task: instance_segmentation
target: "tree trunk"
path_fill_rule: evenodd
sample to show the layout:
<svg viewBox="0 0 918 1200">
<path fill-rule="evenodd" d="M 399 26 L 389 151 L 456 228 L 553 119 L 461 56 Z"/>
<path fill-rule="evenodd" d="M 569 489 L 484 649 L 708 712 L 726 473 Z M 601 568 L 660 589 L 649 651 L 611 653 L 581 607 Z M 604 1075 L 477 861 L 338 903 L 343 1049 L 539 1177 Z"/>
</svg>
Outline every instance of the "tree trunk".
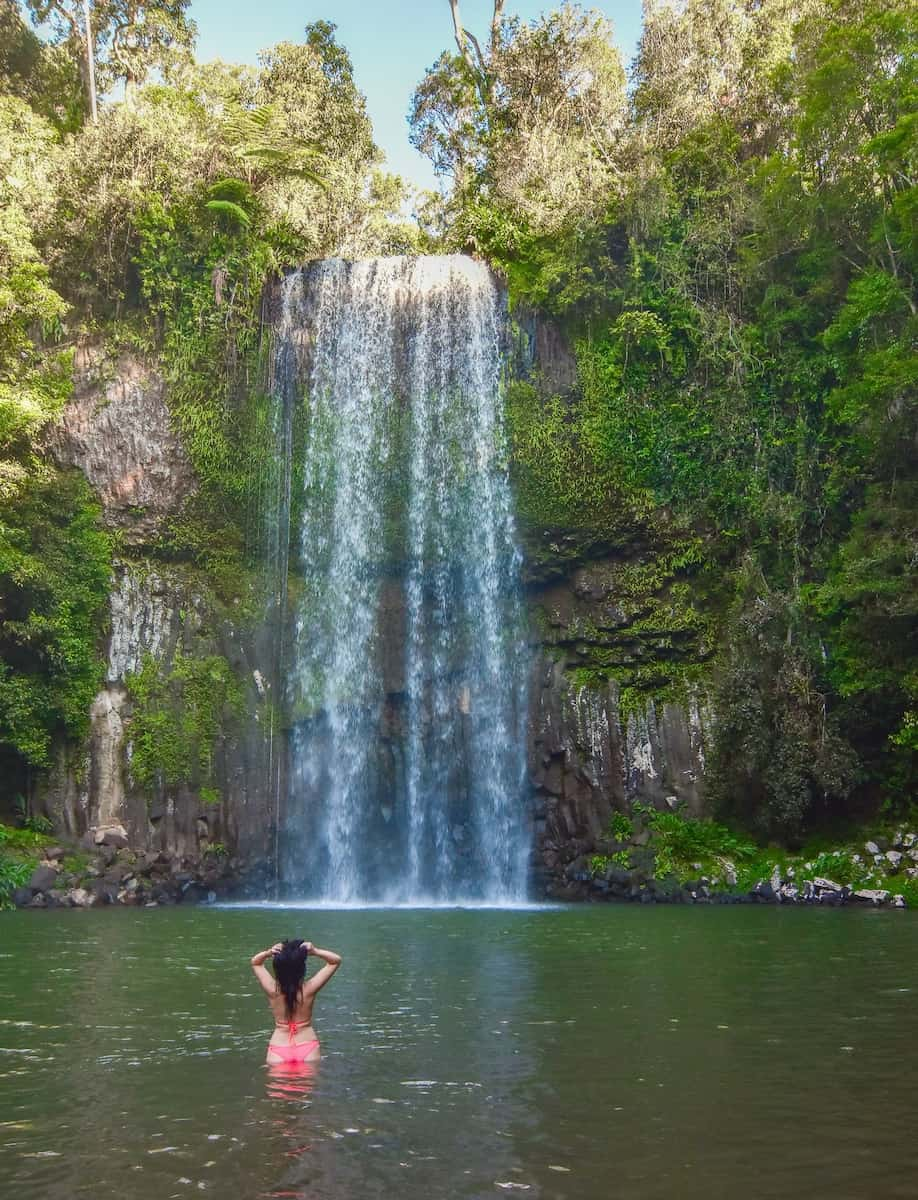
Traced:
<svg viewBox="0 0 918 1200">
<path fill-rule="evenodd" d="M 94 53 L 94 47 L 91 24 L 90 0 L 83 0 L 85 24 L 85 37 L 87 64 L 87 73 L 90 103 L 91 118 L 93 123 L 97 123 L 97 104 L 95 78 Z"/>
</svg>

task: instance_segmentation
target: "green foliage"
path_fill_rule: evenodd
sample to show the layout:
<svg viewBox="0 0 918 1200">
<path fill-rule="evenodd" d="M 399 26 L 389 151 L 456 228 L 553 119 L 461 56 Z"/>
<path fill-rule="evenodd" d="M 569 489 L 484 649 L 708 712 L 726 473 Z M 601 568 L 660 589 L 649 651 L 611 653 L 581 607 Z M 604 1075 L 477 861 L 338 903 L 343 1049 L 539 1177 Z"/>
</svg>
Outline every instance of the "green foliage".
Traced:
<svg viewBox="0 0 918 1200">
<path fill-rule="evenodd" d="M 123 82 L 127 96 L 155 70 L 168 72 L 187 57 L 197 29 L 185 14 L 191 0 L 94 0 L 92 7 L 93 55 L 99 92 L 103 95 L 119 82 Z M 26 0 L 26 6 L 36 22 L 47 27 L 53 42 L 67 57 L 75 67 L 81 66 L 86 56 L 86 37 L 82 0 Z"/>
<path fill-rule="evenodd" d="M 597 854 L 590 857 L 590 870 L 593 875 L 599 875 L 611 866 L 629 869 L 631 865 L 631 852 L 626 848 L 608 855 Z"/>
<path fill-rule="evenodd" d="M 914 643 L 915 622 L 918 617 L 918 571 L 915 550 L 918 545 L 918 483 L 905 479 L 892 489 L 874 484 L 866 489 L 861 509 L 854 514 L 848 534 L 838 547 L 825 578 L 807 590 L 807 599 L 822 628 L 829 651 L 828 678 L 840 698 L 839 709 L 842 718 L 869 734 L 867 754 L 872 773 L 887 777 L 890 798 L 904 804 L 914 792 L 916 739 L 914 711 L 918 697 L 918 655 Z"/>
<path fill-rule="evenodd" d="M 609 833 L 617 841 L 632 841 L 635 822 L 650 833 L 649 849 L 653 857 L 655 877 L 659 879 L 674 877 L 682 881 L 697 879 L 701 874 L 722 879 L 728 863 L 737 869 L 738 875 L 758 861 L 761 852 L 755 844 L 733 832 L 730 828 L 714 821 L 692 818 L 677 810 L 660 810 L 637 802 L 633 807 L 633 820 L 619 813 L 614 814 Z M 600 874 L 611 865 L 628 869 L 632 867 L 635 848 L 627 846 L 609 855 L 593 855 L 590 865 L 593 873 Z"/>
<path fill-rule="evenodd" d="M 706 878 L 714 890 L 748 893 L 761 881 L 770 881 L 776 867 L 782 879 L 794 880 L 801 891 L 803 882 L 821 877 L 854 889 L 884 890 L 904 896 L 910 908 L 918 903 L 918 884 L 896 869 L 877 866 L 864 848 L 864 842 L 881 834 L 876 827 L 852 828 L 830 839 L 812 839 L 796 852 L 758 845 L 719 822 L 689 818 L 684 812 L 655 809 L 638 803 L 634 806 L 635 820 L 650 832 L 649 850 L 654 878 L 661 880 L 668 878 L 684 883 Z M 646 877 L 647 861 L 642 850 L 627 847 L 610 855 L 595 854 L 590 860 L 591 873 L 599 877 L 612 866 L 638 871 L 638 877 Z M 887 826 L 881 832 L 892 839 L 894 826 Z M 736 878 L 732 885 L 729 880 L 730 871 Z"/>
<path fill-rule="evenodd" d="M 136 783 L 147 788 L 185 783 L 199 789 L 204 804 L 219 803 L 219 794 L 213 785 L 217 741 L 242 714 L 243 698 L 242 688 L 225 658 L 218 656 L 198 657 L 177 653 L 168 669 L 165 664 L 147 655 L 138 671 L 127 678 L 126 683 L 133 705 L 130 727 L 130 771 Z"/>
<path fill-rule="evenodd" d="M 457 27 L 460 54 L 443 54 L 428 71 L 414 94 L 409 122 L 413 144 L 430 157 L 439 173 L 451 176 L 456 185 L 457 244 L 511 247 L 516 241 L 560 234 L 572 221 L 598 215 L 616 172 L 616 136 L 624 123 L 625 75 L 607 20 L 595 11 L 585 11 L 575 4 L 565 4 L 527 24 L 514 17 L 495 18 L 488 41 L 475 39 Z"/>
<path fill-rule="evenodd" d="M 858 761 L 850 744 L 840 736 L 838 718 L 829 709 L 817 675 L 818 647 L 806 645 L 812 634 L 799 607 L 787 596 L 773 592 L 761 577 L 747 582 L 756 600 L 740 593 L 727 627 L 729 639 L 714 688 L 714 705 L 718 715 L 710 761 L 709 798 L 719 812 L 739 816 L 761 834 L 798 839 L 811 806 L 824 807 L 829 798 L 845 799 L 858 777 Z"/>
<path fill-rule="evenodd" d="M 212 199 L 206 202 L 206 208 L 217 216 L 222 218 L 230 225 L 235 224 L 244 228 L 252 223 L 249 215 L 240 205 L 228 200 Z"/>
<path fill-rule="evenodd" d="M 36 864 L 36 859 L 42 848 L 51 841 L 45 832 L 31 828 L 16 827 L 0 823 L 0 911 L 12 907 L 11 896 L 15 889 L 26 885 Z"/>
<path fill-rule="evenodd" d="M 260 311 L 263 280 L 275 262 L 270 247 L 252 231 L 249 217 L 239 222 L 228 215 L 243 207 L 231 200 L 205 200 L 203 195 L 196 209 L 169 207 L 154 199 L 138 220 L 141 241 L 138 259 L 141 288 L 148 310 L 164 327 L 163 352 L 170 407 L 201 484 L 212 499 L 211 507 L 216 515 L 229 503 L 237 512 L 244 505 L 252 478 L 262 463 L 251 460 L 258 443 L 250 436 L 257 417 L 260 343 Z M 205 231 L 204 224 L 212 226 L 215 214 L 224 230 Z"/>
<path fill-rule="evenodd" d="M 822 877 L 852 889 L 883 890 L 904 896 L 910 908 L 918 905 L 918 885 L 902 872 L 877 866 L 865 851 L 864 842 L 880 833 L 874 826 L 854 830 L 844 839 L 837 837 L 831 841 L 813 840 L 793 854 L 771 848 L 757 848 L 753 856 L 736 861 L 738 890 L 749 891 L 761 880 L 769 880 L 776 866 L 782 877 L 794 879 L 800 889 L 804 880 Z"/>
<path fill-rule="evenodd" d="M 102 663 L 97 649 L 108 595 L 112 553 L 111 537 L 100 530 L 100 509 L 82 475 L 58 473 L 46 470 L 21 489 L 16 504 L 0 506 L 0 742 L 13 748 L 36 767 L 48 764 L 52 736 L 59 732 L 77 738 L 87 729 L 90 704 L 102 680 Z"/>
<path fill-rule="evenodd" d="M 857 801 L 901 806 L 915 787 L 916 760 L 916 439 L 918 216 L 916 181 L 916 12 L 905 0 L 767 0 L 762 4 L 690 0 L 648 8 L 635 68 L 632 104 L 604 145 L 593 128 L 565 131 L 564 146 L 602 150 L 603 170 L 569 208 L 552 208 L 552 196 L 571 183 L 569 161 L 558 153 L 532 182 L 514 154 L 514 139 L 530 128 L 529 98 L 550 94 L 591 38 L 551 40 L 557 14 L 528 28 L 542 53 L 538 86 L 518 93 L 512 55 L 522 28 L 505 26 L 481 55 L 445 56 L 430 70 L 414 101 L 415 141 L 456 181 L 451 237 L 486 254 L 508 278 L 512 303 L 535 305 L 558 318 L 576 349 L 578 387 L 563 397 L 541 395 L 538 382 L 514 385 L 507 397 L 513 474 L 524 522 L 570 531 L 582 543 L 584 526 L 615 541 L 617 513 L 665 558 L 668 542 L 701 539 L 703 563 L 690 584 L 716 652 L 708 674 L 718 722 L 707 775 L 718 810 L 769 835 L 796 839 Z M 594 682 L 615 674 L 639 703 L 660 678 L 625 679 L 597 637 L 598 649 L 576 667 Z M 509 170 L 524 180 L 524 195 L 505 179 Z"/>
<path fill-rule="evenodd" d="M 609 832 L 613 839 L 620 841 L 627 839 L 633 834 L 633 827 L 631 819 L 625 814 L 620 812 L 614 812 L 610 821 Z"/>
<path fill-rule="evenodd" d="M 34 814 L 26 817 L 23 822 L 24 831 L 47 837 L 53 833 L 54 827 L 52 821 L 46 816 L 42 814 Z"/>
<path fill-rule="evenodd" d="M 240 157 L 267 177 L 299 177 L 321 187 L 325 186 L 324 179 L 314 165 L 321 148 L 318 142 L 291 135 L 283 112 L 276 104 L 265 104 L 255 109 L 236 107 L 227 118 L 224 129 L 228 143 Z"/>
<path fill-rule="evenodd" d="M 80 878 L 84 878 L 91 861 L 91 856 L 85 852 L 79 851 L 67 854 L 60 860 L 61 870 L 65 873 L 71 874 Z"/>
<path fill-rule="evenodd" d="M 23 100 L 41 116 L 60 129 L 76 129 L 82 121 L 84 108 L 79 66 L 63 49 L 45 44 L 25 23 L 16 0 L 0 0 L 0 91 Z"/>
<path fill-rule="evenodd" d="M 56 139 L 52 129 L 20 100 L 0 95 L 0 501 L 13 499 L 32 473 L 32 441 L 43 425 L 60 411 L 69 394 L 69 356 L 44 349 L 42 331 L 54 335 L 67 306 L 50 284 L 47 270 L 34 243 L 34 223 L 37 194 L 48 183 L 47 159 Z"/>
<path fill-rule="evenodd" d="M 533 383 L 515 380 L 507 386 L 506 413 L 515 490 L 521 510 L 529 522 L 540 525 L 582 527 L 608 526 L 611 522 L 617 493 L 610 473 L 601 468 L 582 435 L 582 413 L 578 406 L 557 396 L 542 399 Z"/>
<path fill-rule="evenodd" d="M 694 819 L 678 811 L 662 810 L 636 805 L 635 809 L 652 833 L 651 845 L 655 855 L 655 874 L 661 878 L 671 875 L 684 879 L 697 876 L 707 869 L 723 871 L 724 861 L 736 863 L 754 857 L 757 852 L 754 844 L 736 835 L 726 826 L 713 821 Z M 702 872 L 695 865 L 702 863 Z"/>
<path fill-rule="evenodd" d="M 246 531 L 226 513 L 218 515 L 210 506 L 210 497 L 198 495 L 189 499 L 180 513 L 165 521 L 156 540 L 150 546 L 150 552 L 158 558 L 189 563 L 199 569 L 199 576 L 206 584 L 210 602 L 217 608 L 232 609 L 234 621 L 253 620 L 257 615 L 263 580 L 258 564 L 249 562 L 245 555 L 246 545 Z"/>
<path fill-rule="evenodd" d="M 11 897 L 15 889 L 26 885 L 33 869 L 33 864 L 27 861 L 14 858 L 0 851 L 0 910 L 13 907 Z"/>
<path fill-rule="evenodd" d="M 232 228 L 233 223 L 242 229 L 248 228 L 253 220 L 249 210 L 255 205 L 255 197 L 249 185 L 243 180 L 229 178 L 219 180 L 208 188 L 206 194 L 208 198 L 205 203 L 206 210 L 226 220 L 226 227 Z"/>
<path fill-rule="evenodd" d="M 31 81 L 37 73 L 42 56 L 42 43 L 23 21 L 15 0 L 4 0 L 0 7 L 0 79 L 4 91 L 30 100 Z"/>
<path fill-rule="evenodd" d="M 48 269 L 36 248 L 34 226 L 41 194 L 48 184 L 48 160 L 57 143 L 53 130 L 20 100 L 0 95 L 0 740 L 34 766 L 46 765 L 54 734 L 80 735 L 87 726 L 89 704 L 102 674 L 97 650 L 110 570 L 111 540 L 98 529 L 100 513 L 82 476 L 65 476 L 55 471 L 39 455 L 36 443 L 44 426 L 61 411 L 71 392 L 71 355 L 47 346 L 57 335 L 68 306 L 50 284 Z"/>
<path fill-rule="evenodd" d="M 7 853 L 20 854 L 30 854 L 49 844 L 51 830 L 44 826 L 40 828 L 33 828 L 31 822 L 23 827 L 12 826 L 0 823 L 0 849 Z"/>
</svg>

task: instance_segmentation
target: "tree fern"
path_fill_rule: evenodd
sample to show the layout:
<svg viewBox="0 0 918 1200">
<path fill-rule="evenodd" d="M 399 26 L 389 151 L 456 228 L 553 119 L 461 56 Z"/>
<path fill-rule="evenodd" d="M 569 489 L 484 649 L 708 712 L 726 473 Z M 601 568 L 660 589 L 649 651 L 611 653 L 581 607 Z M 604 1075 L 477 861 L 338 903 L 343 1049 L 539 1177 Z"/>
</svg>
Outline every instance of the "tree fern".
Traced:
<svg viewBox="0 0 918 1200">
<path fill-rule="evenodd" d="M 284 115 L 276 105 L 268 104 L 254 109 L 237 107 L 231 112 L 224 125 L 224 133 L 228 142 L 240 157 L 249 161 L 254 167 L 270 168 L 272 174 L 280 173 L 305 179 L 320 186 L 325 187 L 325 181 L 315 165 L 322 155 L 317 142 L 292 136 L 287 129 Z"/>
</svg>

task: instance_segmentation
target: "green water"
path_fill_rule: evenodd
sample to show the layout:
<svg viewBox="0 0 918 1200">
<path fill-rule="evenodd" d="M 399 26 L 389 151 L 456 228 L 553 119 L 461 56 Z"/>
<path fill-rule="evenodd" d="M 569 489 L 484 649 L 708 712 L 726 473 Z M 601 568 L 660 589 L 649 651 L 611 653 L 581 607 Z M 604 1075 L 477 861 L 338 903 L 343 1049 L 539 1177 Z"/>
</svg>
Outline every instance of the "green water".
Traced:
<svg viewBox="0 0 918 1200">
<path fill-rule="evenodd" d="M 428 1200 L 518 1193 L 527 1197 L 752 1200 L 803 1195 L 841 1200 L 912 1197 L 918 1193 L 918 1139 L 914 1135 L 914 1066 L 918 1037 L 917 922 L 913 914 L 754 908 L 697 909 L 608 907 L 532 911 L 304 911 L 252 909 L 1 913 L 0 927 L 0 1195 L 34 1200 L 121 1197 L 146 1200 L 193 1196 Z M 262 1063 L 270 1018 L 247 962 L 251 953 L 283 936 L 303 936 L 342 952 L 346 963 L 316 1005 L 324 1058 L 316 1075 L 272 1077 Z"/>
</svg>

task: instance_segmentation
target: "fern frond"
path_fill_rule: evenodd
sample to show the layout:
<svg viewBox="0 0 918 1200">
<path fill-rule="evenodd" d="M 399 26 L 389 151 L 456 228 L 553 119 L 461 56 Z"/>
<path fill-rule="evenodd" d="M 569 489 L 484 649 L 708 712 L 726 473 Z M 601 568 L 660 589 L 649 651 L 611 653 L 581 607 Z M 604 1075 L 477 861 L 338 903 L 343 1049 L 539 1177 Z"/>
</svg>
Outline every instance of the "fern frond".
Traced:
<svg viewBox="0 0 918 1200">
<path fill-rule="evenodd" d="M 232 222 L 247 227 L 251 224 L 251 218 L 240 205 L 228 200 L 213 199 L 206 202 L 205 207 L 214 214 L 227 218 Z"/>
</svg>

